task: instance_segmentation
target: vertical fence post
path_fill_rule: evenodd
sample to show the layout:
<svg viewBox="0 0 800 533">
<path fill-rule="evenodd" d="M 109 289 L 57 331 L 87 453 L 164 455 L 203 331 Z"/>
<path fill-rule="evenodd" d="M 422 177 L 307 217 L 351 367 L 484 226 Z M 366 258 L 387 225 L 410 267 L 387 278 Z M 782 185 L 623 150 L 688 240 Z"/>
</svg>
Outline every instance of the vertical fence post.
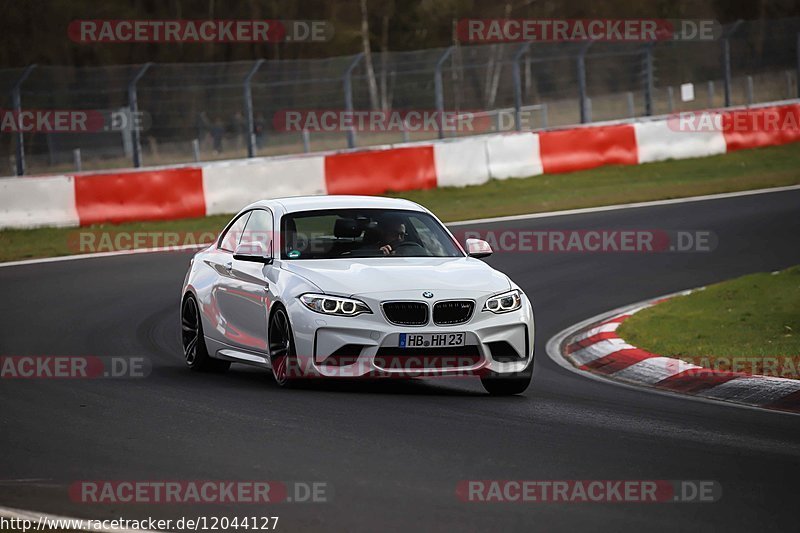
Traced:
<svg viewBox="0 0 800 533">
<path fill-rule="evenodd" d="M 81 152 L 80 148 L 77 148 L 73 150 L 73 157 L 75 168 L 77 172 L 81 172 L 82 170 L 82 163 Z"/>
<path fill-rule="evenodd" d="M 195 163 L 196 162 L 200 162 L 200 143 L 199 139 L 193 139 L 192 142 L 192 146 L 194 158 Z"/>
<path fill-rule="evenodd" d="M 12 90 L 12 104 L 15 116 L 15 122 L 17 123 L 16 142 L 16 175 L 20 176 L 24 175 L 25 169 L 24 141 L 21 124 L 19 124 L 21 108 L 21 86 L 36 67 L 36 63 L 28 66 L 14 84 Z"/>
<path fill-rule="evenodd" d="M 754 98 L 754 85 L 752 76 L 748 75 L 746 78 L 746 97 L 747 105 L 752 105 Z"/>
<path fill-rule="evenodd" d="M 444 63 L 455 49 L 455 46 L 449 46 L 438 60 L 435 67 L 434 80 L 435 98 L 437 117 L 438 138 L 443 140 L 444 136 L 443 125 L 444 103 L 444 98 L 442 76 L 442 68 Z"/>
<path fill-rule="evenodd" d="M 514 89 L 514 107 L 515 131 L 521 131 L 521 118 L 522 96 L 522 88 L 520 70 L 520 61 L 522 57 L 529 49 L 531 45 L 531 42 L 526 42 L 521 45 L 515 54 L 513 59 L 512 70 Z"/>
<path fill-rule="evenodd" d="M 707 89 L 708 105 L 709 108 L 714 107 L 714 102 L 715 90 L 714 81 L 710 80 L 709 80 L 707 85 Z"/>
<path fill-rule="evenodd" d="M 726 37 L 723 41 L 724 83 L 724 103 L 725 107 L 730 107 L 731 103 L 731 77 L 730 54 L 730 46 L 729 39 Z"/>
<path fill-rule="evenodd" d="M 635 110 L 634 95 L 632 91 L 628 91 L 626 94 L 627 104 L 628 116 L 631 118 L 635 117 Z"/>
<path fill-rule="evenodd" d="M 724 89 L 724 103 L 725 107 L 731 107 L 731 86 L 732 82 L 730 50 L 730 38 L 744 21 L 738 20 L 732 25 L 730 29 L 722 40 L 723 54 Z"/>
<path fill-rule="evenodd" d="M 247 74 L 244 80 L 243 85 L 244 107 L 247 130 L 246 140 L 247 146 L 247 157 L 251 158 L 255 156 L 255 136 L 254 119 L 252 95 L 251 84 L 252 79 L 264 62 L 264 59 L 258 59 Z"/>
<path fill-rule="evenodd" d="M 356 55 L 346 69 L 343 75 L 343 87 L 345 103 L 345 110 L 348 115 L 348 120 L 352 120 L 353 106 L 352 83 L 352 73 L 361 60 L 364 56 L 363 52 Z M 347 142 L 348 148 L 355 148 L 356 138 L 355 133 L 352 127 L 347 132 Z"/>
<path fill-rule="evenodd" d="M 308 130 L 304 128 L 302 131 L 302 138 L 304 149 L 304 153 L 308 153 L 311 151 L 310 146 L 310 134 Z"/>
<path fill-rule="evenodd" d="M 668 97 L 668 113 L 672 113 L 674 109 L 674 89 L 671 85 L 667 87 Z"/>
<path fill-rule="evenodd" d="M 547 130 L 548 126 L 548 107 L 546 103 L 542 103 L 544 104 L 541 104 L 541 108 L 542 128 Z"/>
<path fill-rule="evenodd" d="M 149 61 L 142 66 L 128 84 L 128 105 L 132 120 L 132 143 L 133 163 L 134 167 L 138 168 L 142 165 L 141 156 L 141 141 L 137 118 L 138 112 L 138 104 L 137 83 L 152 65 Z"/>
<path fill-rule="evenodd" d="M 653 48 L 655 43 L 652 42 L 645 45 L 644 54 L 645 52 L 644 66 L 645 70 L 644 75 L 644 89 L 645 111 L 645 116 L 652 116 L 653 112 L 654 73 L 653 70 Z"/>
<path fill-rule="evenodd" d="M 586 54 L 593 43 L 593 41 L 589 41 L 580 50 L 577 60 L 577 74 L 579 98 L 580 119 L 581 123 L 587 123 L 590 119 L 588 118 L 587 99 L 587 88 L 585 62 L 585 58 Z"/>
</svg>

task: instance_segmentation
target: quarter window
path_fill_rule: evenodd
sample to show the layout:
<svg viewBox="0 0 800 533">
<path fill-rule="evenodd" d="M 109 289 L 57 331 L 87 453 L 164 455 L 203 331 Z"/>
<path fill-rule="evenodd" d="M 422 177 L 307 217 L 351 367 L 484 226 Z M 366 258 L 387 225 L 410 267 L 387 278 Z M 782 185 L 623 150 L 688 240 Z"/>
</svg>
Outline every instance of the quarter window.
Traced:
<svg viewBox="0 0 800 533">
<path fill-rule="evenodd" d="M 273 220 L 271 212 L 266 210 L 259 209 L 253 211 L 246 225 L 242 236 L 239 242 L 248 243 L 261 242 L 264 246 L 264 250 L 271 251 L 273 232 Z"/>
<path fill-rule="evenodd" d="M 230 225 L 220 240 L 219 248 L 229 252 L 234 252 L 236 247 L 239 242 L 252 211 L 250 211 L 243 214 Z"/>
</svg>

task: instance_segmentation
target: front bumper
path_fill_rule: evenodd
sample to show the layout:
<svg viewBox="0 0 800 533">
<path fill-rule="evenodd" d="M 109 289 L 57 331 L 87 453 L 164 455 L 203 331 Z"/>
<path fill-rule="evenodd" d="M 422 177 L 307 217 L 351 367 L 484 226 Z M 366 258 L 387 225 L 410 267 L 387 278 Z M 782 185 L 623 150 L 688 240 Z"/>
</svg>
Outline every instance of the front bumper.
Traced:
<svg viewBox="0 0 800 533">
<path fill-rule="evenodd" d="M 388 322 L 380 309 L 381 302 L 406 299 L 412 295 L 384 294 L 371 294 L 355 296 L 369 305 L 373 312 L 353 317 L 341 317 L 318 314 L 308 309 L 298 301 L 286 303 L 294 331 L 297 359 L 305 377 L 398 377 L 480 375 L 488 373 L 509 374 L 523 371 L 532 363 L 534 348 L 534 318 L 530 302 L 524 294 L 521 309 L 508 313 L 496 314 L 482 310 L 485 300 L 494 294 L 467 294 L 457 291 L 449 291 L 428 302 L 432 306 L 436 301 L 462 298 L 475 300 L 476 307 L 469 321 L 458 325 L 438 326 L 431 322 L 423 326 L 399 326 Z M 456 332 L 465 333 L 465 346 L 461 348 L 433 349 L 398 349 L 400 334 L 450 334 Z M 414 295 L 419 302 L 419 292 L 415 291 Z"/>
</svg>

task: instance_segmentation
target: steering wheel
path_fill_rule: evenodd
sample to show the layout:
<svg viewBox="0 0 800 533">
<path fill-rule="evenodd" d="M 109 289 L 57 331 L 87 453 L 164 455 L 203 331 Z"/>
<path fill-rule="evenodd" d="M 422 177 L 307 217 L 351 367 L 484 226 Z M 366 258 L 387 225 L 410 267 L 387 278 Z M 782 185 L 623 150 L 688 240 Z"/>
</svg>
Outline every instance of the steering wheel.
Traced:
<svg viewBox="0 0 800 533">
<path fill-rule="evenodd" d="M 428 252 L 425 248 L 419 244 L 413 241 L 403 241 L 396 244 L 397 245 L 392 245 L 392 250 L 396 251 L 396 255 L 413 255 L 416 250 L 411 249 L 415 248 Z M 405 253 L 401 253 L 401 249 L 406 249 Z"/>
</svg>

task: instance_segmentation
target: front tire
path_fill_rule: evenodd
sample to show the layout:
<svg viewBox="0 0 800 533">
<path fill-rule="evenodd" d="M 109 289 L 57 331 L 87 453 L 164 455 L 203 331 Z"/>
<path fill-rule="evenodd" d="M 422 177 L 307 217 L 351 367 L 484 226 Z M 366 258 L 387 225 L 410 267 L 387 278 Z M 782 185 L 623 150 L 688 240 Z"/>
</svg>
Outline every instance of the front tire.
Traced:
<svg viewBox="0 0 800 533">
<path fill-rule="evenodd" d="M 492 372 L 491 374 L 481 377 L 482 385 L 489 394 L 495 396 L 504 396 L 520 394 L 524 392 L 530 384 L 533 372 L 533 363 L 532 360 L 524 371 L 507 375 Z"/>
<path fill-rule="evenodd" d="M 300 375 L 293 335 L 291 327 L 286 310 L 281 306 L 274 311 L 270 319 L 268 333 L 270 362 L 274 379 L 278 386 L 287 388 L 297 383 Z"/>
<path fill-rule="evenodd" d="M 212 358 L 208 353 L 202 327 L 202 322 L 195 296 L 190 293 L 185 299 L 181 309 L 182 343 L 185 361 L 188 367 L 193 371 L 222 373 L 228 370 L 231 362 Z"/>
</svg>

